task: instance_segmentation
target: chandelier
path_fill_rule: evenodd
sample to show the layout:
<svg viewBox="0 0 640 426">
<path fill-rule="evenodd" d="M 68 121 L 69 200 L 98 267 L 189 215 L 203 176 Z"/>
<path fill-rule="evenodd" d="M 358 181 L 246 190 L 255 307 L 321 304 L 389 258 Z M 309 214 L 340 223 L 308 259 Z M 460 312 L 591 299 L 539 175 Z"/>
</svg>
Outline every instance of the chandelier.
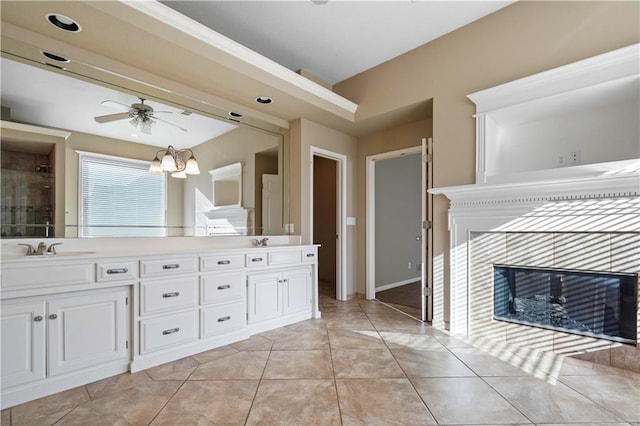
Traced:
<svg viewBox="0 0 640 426">
<path fill-rule="evenodd" d="M 188 149 L 175 150 L 171 144 L 167 149 L 159 150 L 152 161 L 149 168 L 149 174 L 161 175 L 165 172 L 169 172 L 173 178 L 185 178 L 189 175 L 196 175 L 200 174 L 199 167 L 192 150 Z"/>
</svg>

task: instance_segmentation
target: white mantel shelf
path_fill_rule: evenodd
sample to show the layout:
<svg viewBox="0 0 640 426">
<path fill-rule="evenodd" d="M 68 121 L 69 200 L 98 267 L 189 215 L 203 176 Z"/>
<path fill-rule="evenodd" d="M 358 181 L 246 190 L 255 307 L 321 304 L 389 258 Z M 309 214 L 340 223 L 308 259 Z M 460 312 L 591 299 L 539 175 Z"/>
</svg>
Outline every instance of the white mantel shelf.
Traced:
<svg viewBox="0 0 640 426">
<path fill-rule="evenodd" d="M 511 203 L 596 198 L 629 197 L 640 196 L 640 160 L 632 160 L 584 166 L 561 169 L 564 173 L 560 174 L 557 169 L 548 172 L 556 177 L 544 179 L 545 171 L 536 172 L 537 179 L 523 182 L 509 182 L 490 184 L 475 184 L 434 188 L 428 190 L 432 194 L 444 194 L 451 202 L 451 208 L 479 205 L 493 205 L 499 203 Z"/>
</svg>

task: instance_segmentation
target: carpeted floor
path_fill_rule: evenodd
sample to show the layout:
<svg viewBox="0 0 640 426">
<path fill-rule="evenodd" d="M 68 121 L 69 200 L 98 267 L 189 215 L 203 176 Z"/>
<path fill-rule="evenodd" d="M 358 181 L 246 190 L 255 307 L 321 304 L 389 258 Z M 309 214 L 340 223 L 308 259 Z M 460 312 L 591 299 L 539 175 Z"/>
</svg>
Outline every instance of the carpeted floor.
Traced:
<svg viewBox="0 0 640 426">
<path fill-rule="evenodd" d="M 416 282 L 376 293 L 376 299 L 386 303 L 409 306 L 410 307 L 421 309 L 421 282 Z"/>
</svg>

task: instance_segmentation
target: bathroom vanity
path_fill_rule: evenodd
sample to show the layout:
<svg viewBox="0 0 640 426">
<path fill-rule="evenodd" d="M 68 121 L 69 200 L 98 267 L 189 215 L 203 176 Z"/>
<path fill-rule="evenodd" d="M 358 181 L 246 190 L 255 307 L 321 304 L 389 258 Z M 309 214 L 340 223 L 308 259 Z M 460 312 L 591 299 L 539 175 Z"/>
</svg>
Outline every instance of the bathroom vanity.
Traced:
<svg viewBox="0 0 640 426">
<path fill-rule="evenodd" d="M 319 318 L 317 287 L 317 245 L 291 245 L 205 249 L 153 250 L 136 248 L 133 243 L 130 249 L 97 248 L 93 251 L 65 251 L 58 246 L 58 254 L 33 256 L 3 254 L 1 290 L 2 360 L 1 371 L 3 408 L 128 371 L 134 372 L 248 338 L 253 334 L 311 318 Z"/>
</svg>

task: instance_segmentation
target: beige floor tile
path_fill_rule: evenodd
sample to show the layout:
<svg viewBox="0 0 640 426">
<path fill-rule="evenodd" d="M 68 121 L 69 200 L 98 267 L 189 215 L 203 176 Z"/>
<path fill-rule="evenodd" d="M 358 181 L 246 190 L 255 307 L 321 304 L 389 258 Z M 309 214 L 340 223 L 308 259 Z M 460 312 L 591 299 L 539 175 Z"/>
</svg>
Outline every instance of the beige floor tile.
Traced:
<svg viewBox="0 0 640 426">
<path fill-rule="evenodd" d="M 151 425 L 185 425 L 208 424 L 244 424 L 246 420 L 259 383 L 257 380 L 245 380 L 239 381 L 225 380 L 223 381 L 189 381 L 183 385 L 155 419 Z"/>
<path fill-rule="evenodd" d="M 480 376 L 527 376 L 531 375 L 522 369 L 517 367 L 517 365 L 524 365 L 526 360 L 514 356 L 510 356 L 513 366 L 509 363 L 478 349 L 462 348 L 451 348 L 451 350 L 464 364 Z"/>
<path fill-rule="evenodd" d="M 529 423 L 529 420 L 514 407 L 506 401 L 480 378 L 470 377 L 462 378 L 416 378 L 412 381 L 418 392 L 439 424 L 506 424 Z"/>
<path fill-rule="evenodd" d="M 153 380 L 186 380 L 191 374 L 200 364 L 197 360 L 192 357 L 187 357 L 151 368 L 146 371 Z"/>
<path fill-rule="evenodd" d="M 267 351 L 271 350 L 273 342 L 266 338 L 259 335 L 254 335 L 248 339 L 232 344 L 231 347 L 239 351 Z"/>
<path fill-rule="evenodd" d="M 351 329 L 349 330 L 333 329 L 328 330 L 329 341 L 332 348 L 355 349 L 374 348 L 381 349 L 386 347 L 378 332 L 371 330 L 363 330 Z"/>
<path fill-rule="evenodd" d="M 94 425 L 137 424 L 149 424 L 182 384 L 182 381 L 160 381 L 146 383 L 125 391 L 103 397 L 84 404 L 76 408 L 68 414 L 57 424 L 62 425 L 85 425 L 90 424 Z"/>
<path fill-rule="evenodd" d="M 308 380 L 263 380 L 260 384 L 247 423 L 249 425 L 261 424 L 266 425 L 340 425 L 340 414 L 338 408 L 338 402 L 334 383 L 332 379 L 320 379 Z"/>
<path fill-rule="evenodd" d="M 190 380 L 240 379 L 260 379 L 263 373 L 269 355 L 269 351 L 244 351 L 215 360 L 206 364 L 200 365 L 190 377 Z"/>
<path fill-rule="evenodd" d="M 191 357 L 195 359 L 200 363 L 204 364 L 212 361 L 238 352 L 239 351 L 230 346 L 225 346 L 196 354 Z"/>
<path fill-rule="evenodd" d="M 331 353 L 336 378 L 402 378 L 406 377 L 388 349 L 334 349 Z"/>
<path fill-rule="evenodd" d="M 282 336 L 274 340 L 272 350 L 316 350 L 329 349 L 329 340 L 326 330 L 320 330 L 316 331 L 310 331 L 296 332 L 292 331 L 286 336 Z"/>
<path fill-rule="evenodd" d="M 444 345 L 433 336 L 421 334 L 415 334 L 403 332 L 385 331 L 381 331 L 380 334 L 389 348 L 396 349 L 401 349 L 406 348 L 420 350 L 444 350 Z"/>
<path fill-rule="evenodd" d="M 439 333 L 434 335 L 437 340 L 447 348 L 472 348 L 473 346 L 472 344 L 466 341 L 462 338 L 448 335 L 443 333 Z"/>
<path fill-rule="evenodd" d="M 474 372 L 468 368 L 458 359 L 452 354 L 446 350 L 434 351 L 407 349 L 402 349 L 398 350 L 391 350 L 403 370 L 410 377 L 472 377 L 476 376 Z"/>
<path fill-rule="evenodd" d="M 301 322 L 292 324 L 285 327 L 286 329 L 294 331 L 326 331 L 326 326 L 325 322 L 321 319 L 311 319 Z"/>
<path fill-rule="evenodd" d="M 47 416 L 62 416 L 74 408 L 90 400 L 90 397 L 84 386 L 55 394 L 16 406 L 11 409 L 12 425 L 22 425 Z"/>
<path fill-rule="evenodd" d="M 560 380 L 565 384 L 591 400 L 605 407 L 611 411 L 621 419 L 630 422 L 640 422 L 640 380 L 614 375 L 600 375 L 595 377 L 591 376 L 563 376 Z"/>
<path fill-rule="evenodd" d="M 407 379 L 337 379 L 336 383 L 342 418 L 344 425 L 376 425 L 381 424 L 408 425 L 418 425 L 437 424 L 422 402 L 415 390 Z"/>
<path fill-rule="evenodd" d="M 113 393 L 122 391 L 150 381 L 153 379 L 144 371 L 132 374 L 130 373 L 126 373 L 114 376 L 86 385 L 86 389 L 93 400 Z"/>
<path fill-rule="evenodd" d="M 418 320 L 402 314 L 388 315 L 379 315 L 369 315 L 369 319 L 377 331 L 389 331 L 408 330 L 417 329 L 419 330 L 428 327 L 427 325 Z"/>
<path fill-rule="evenodd" d="M 333 378 L 333 373 L 330 354 L 329 350 L 318 350 L 286 351 L 273 351 L 268 359 L 264 374 L 264 379 L 301 379 L 324 378 Z"/>
<path fill-rule="evenodd" d="M 622 420 L 617 418 L 612 413 L 597 405 L 592 401 L 562 383 L 551 384 L 532 377 L 486 377 L 485 381 L 534 423 L 583 423 L 616 422 Z"/>
</svg>

